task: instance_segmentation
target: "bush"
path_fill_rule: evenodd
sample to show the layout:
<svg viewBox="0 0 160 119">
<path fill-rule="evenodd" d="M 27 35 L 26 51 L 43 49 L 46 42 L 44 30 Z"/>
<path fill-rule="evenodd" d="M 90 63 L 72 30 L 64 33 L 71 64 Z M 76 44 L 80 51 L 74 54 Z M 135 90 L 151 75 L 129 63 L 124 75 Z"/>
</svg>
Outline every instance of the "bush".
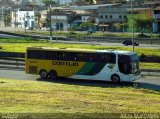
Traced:
<svg viewBox="0 0 160 119">
<path fill-rule="evenodd" d="M 1 51 L 3 49 L 1 45 L 0 48 Z"/>
<path fill-rule="evenodd" d="M 71 32 L 68 34 L 74 35 L 78 34 L 77 33 L 73 31 L 69 31 Z"/>
<path fill-rule="evenodd" d="M 138 34 L 137 37 L 140 38 L 149 38 L 151 37 L 142 33 L 140 34 Z"/>
</svg>

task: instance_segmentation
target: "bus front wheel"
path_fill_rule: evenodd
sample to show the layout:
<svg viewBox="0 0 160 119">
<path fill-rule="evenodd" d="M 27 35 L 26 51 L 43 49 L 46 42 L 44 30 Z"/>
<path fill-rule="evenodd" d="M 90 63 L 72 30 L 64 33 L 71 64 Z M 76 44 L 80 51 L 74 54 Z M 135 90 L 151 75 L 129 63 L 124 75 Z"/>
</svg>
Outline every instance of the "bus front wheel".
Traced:
<svg viewBox="0 0 160 119">
<path fill-rule="evenodd" d="M 113 74 L 111 77 L 112 82 L 116 84 L 120 82 L 120 78 L 117 74 Z"/>
<path fill-rule="evenodd" d="M 46 79 L 48 76 L 47 71 L 45 70 L 40 70 L 39 74 L 42 79 Z"/>
<path fill-rule="evenodd" d="M 49 77 L 52 79 L 56 79 L 57 77 L 57 72 L 53 70 L 52 69 L 49 73 Z"/>
</svg>

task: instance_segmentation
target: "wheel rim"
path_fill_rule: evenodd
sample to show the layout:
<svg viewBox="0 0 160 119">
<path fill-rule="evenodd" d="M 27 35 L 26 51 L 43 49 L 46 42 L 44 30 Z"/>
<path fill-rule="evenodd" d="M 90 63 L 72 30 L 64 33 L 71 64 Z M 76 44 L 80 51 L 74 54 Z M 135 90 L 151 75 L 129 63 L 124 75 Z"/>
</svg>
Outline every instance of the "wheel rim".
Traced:
<svg viewBox="0 0 160 119">
<path fill-rule="evenodd" d="M 119 78 L 117 76 L 113 76 L 112 80 L 114 83 L 118 83 L 119 82 Z"/>
<path fill-rule="evenodd" d="M 54 71 L 50 71 L 49 76 L 50 78 L 55 79 L 57 78 L 57 73 Z"/>
<path fill-rule="evenodd" d="M 40 74 L 40 75 L 42 78 L 46 78 L 47 77 L 47 73 L 44 71 L 43 70 Z"/>
</svg>

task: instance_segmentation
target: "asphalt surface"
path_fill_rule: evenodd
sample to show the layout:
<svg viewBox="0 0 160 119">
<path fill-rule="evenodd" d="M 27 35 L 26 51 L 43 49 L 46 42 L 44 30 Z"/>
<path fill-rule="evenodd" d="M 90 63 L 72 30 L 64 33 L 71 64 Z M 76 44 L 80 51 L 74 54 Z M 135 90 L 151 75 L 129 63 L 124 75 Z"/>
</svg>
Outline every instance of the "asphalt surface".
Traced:
<svg viewBox="0 0 160 119">
<path fill-rule="evenodd" d="M 57 40 L 53 40 L 53 42 L 64 43 L 69 44 L 73 43 L 71 44 L 88 44 L 92 45 L 90 44 L 95 45 L 110 46 L 120 46 L 129 47 L 133 47 L 131 45 L 129 46 L 125 46 L 121 43 L 111 42 L 106 40 L 105 42 L 98 42 L 90 40 L 86 42 L 82 42 L 78 41 L 79 42 L 75 41 L 67 41 Z M 153 48 L 156 49 L 154 48 L 159 49 L 160 47 L 160 45 L 154 44 L 143 44 L 145 43 L 138 45 L 140 46 L 136 46 L 134 47 L 148 48 Z M 21 38 L 18 36 L 8 35 L 4 34 L 0 34 L 0 37 L 3 38 Z"/>
<path fill-rule="evenodd" d="M 160 76 L 142 76 L 142 78 L 141 79 L 136 81 L 133 83 L 128 83 L 124 82 L 116 85 L 111 83 L 112 82 L 96 81 L 79 80 L 67 79 L 50 80 L 44 80 L 40 79 L 39 75 L 35 75 L 25 74 L 24 70 L 22 69 L 6 68 L 1 68 L 0 71 L 0 78 L 5 78 L 21 80 L 30 81 L 42 81 L 46 82 L 46 81 L 66 84 L 75 85 L 84 85 L 91 86 L 108 87 L 133 87 L 133 86 L 137 88 L 143 88 L 147 89 L 156 90 L 160 91 Z"/>
</svg>

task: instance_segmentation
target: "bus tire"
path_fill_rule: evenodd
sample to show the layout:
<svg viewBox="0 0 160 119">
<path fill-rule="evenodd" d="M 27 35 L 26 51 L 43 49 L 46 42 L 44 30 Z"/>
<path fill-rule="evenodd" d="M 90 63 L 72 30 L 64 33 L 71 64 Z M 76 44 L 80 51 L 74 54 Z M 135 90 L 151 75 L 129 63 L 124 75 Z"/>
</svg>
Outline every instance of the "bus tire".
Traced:
<svg viewBox="0 0 160 119">
<path fill-rule="evenodd" d="M 49 77 L 52 79 L 56 79 L 57 77 L 57 72 L 53 70 L 52 69 L 49 73 Z"/>
<path fill-rule="evenodd" d="M 39 74 L 42 79 L 44 79 L 48 78 L 48 75 L 46 70 L 42 69 L 43 70 L 40 70 Z"/>
<path fill-rule="evenodd" d="M 112 82 L 115 84 L 116 84 L 120 82 L 120 78 L 119 75 L 115 74 L 114 73 L 111 77 Z"/>
</svg>

